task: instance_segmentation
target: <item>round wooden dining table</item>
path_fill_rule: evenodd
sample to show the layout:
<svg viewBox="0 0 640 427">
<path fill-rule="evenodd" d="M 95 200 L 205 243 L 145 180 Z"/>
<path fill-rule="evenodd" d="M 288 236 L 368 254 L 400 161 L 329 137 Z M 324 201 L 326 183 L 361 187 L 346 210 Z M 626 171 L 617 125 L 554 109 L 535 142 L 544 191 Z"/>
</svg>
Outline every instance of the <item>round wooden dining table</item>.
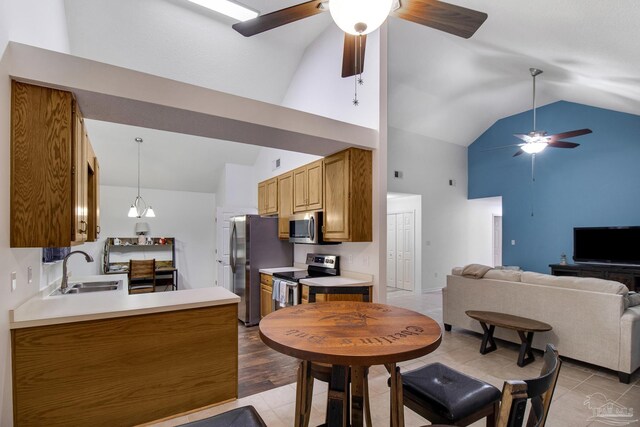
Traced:
<svg viewBox="0 0 640 427">
<path fill-rule="evenodd" d="M 311 363 L 331 364 L 331 372 L 329 384 L 326 422 L 328 426 L 362 426 L 365 389 L 365 377 L 369 367 L 373 365 L 384 365 L 391 375 L 390 401 L 392 426 L 403 426 L 402 381 L 397 363 L 417 358 L 433 352 L 440 344 L 442 336 L 440 325 L 428 316 L 409 310 L 385 304 L 344 301 L 335 301 L 292 306 L 272 312 L 261 320 L 259 326 L 260 336 L 264 343 L 277 351 L 301 360 L 298 372 L 295 426 L 304 426 L 308 421 L 311 408 L 312 384 Z"/>
</svg>

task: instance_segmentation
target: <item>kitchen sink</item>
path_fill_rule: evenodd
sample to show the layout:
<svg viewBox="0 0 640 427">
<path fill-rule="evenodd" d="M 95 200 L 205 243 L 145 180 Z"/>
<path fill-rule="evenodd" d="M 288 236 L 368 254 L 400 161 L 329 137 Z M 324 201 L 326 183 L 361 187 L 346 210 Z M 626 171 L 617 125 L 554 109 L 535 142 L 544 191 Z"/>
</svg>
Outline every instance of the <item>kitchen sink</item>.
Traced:
<svg viewBox="0 0 640 427">
<path fill-rule="evenodd" d="M 120 289 L 121 281 L 98 281 L 94 282 L 83 282 L 70 284 L 64 292 L 58 287 L 54 292 L 50 294 L 51 296 L 60 295 L 78 294 L 91 292 L 114 291 Z"/>
</svg>

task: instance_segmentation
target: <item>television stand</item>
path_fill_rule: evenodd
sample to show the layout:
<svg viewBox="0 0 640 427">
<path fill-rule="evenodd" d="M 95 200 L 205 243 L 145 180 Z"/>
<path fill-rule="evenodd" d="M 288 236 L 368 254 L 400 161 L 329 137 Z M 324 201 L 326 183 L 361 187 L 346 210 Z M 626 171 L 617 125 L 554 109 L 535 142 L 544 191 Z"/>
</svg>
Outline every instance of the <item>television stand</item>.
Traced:
<svg viewBox="0 0 640 427">
<path fill-rule="evenodd" d="M 551 271 L 551 275 L 560 276 L 590 277 L 616 281 L 622 283 L 628 287 L 630 291 L 640 292 L 640 266 L 629 266 L 598 264 L 568 264 L 564 265 L 558 264 L 550 264 Z"/>
</svg>

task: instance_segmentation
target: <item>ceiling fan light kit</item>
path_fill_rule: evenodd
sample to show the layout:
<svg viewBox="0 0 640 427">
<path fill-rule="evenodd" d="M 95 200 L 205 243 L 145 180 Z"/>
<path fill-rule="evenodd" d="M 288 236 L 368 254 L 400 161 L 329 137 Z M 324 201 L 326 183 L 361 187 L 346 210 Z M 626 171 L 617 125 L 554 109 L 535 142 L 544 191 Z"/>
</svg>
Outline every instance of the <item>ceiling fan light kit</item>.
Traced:
<svg viewBox="0 0 640 427">
<path fill-rule="evenodd" d="M 329 10 L 334 21 L 339 28 L 346 33 L 353 35 L 366 35 L 378 29 L 384 22 L 390 13 L 393 2 L 393 0 L 331 0 Z"/>
</svg>

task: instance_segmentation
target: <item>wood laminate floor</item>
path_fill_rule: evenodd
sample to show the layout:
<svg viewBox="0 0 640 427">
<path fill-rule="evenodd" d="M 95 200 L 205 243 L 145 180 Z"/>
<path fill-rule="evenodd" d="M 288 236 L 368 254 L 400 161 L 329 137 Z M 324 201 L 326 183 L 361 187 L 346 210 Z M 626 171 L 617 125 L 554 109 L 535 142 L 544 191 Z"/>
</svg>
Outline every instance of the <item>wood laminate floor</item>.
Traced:
<svg viewBox="0 0 640 427">
<path fill-rule="evenodd" d="M 238 329 L 239 352 L 238 361 L 238 386 L 239 398 L 248 396 L 285 385 L 295 383 L 298 360 L 275 351 L 266 346 L 260 339 L 258 326 L 248 327 L 239 322 Z"/>
</svg>

